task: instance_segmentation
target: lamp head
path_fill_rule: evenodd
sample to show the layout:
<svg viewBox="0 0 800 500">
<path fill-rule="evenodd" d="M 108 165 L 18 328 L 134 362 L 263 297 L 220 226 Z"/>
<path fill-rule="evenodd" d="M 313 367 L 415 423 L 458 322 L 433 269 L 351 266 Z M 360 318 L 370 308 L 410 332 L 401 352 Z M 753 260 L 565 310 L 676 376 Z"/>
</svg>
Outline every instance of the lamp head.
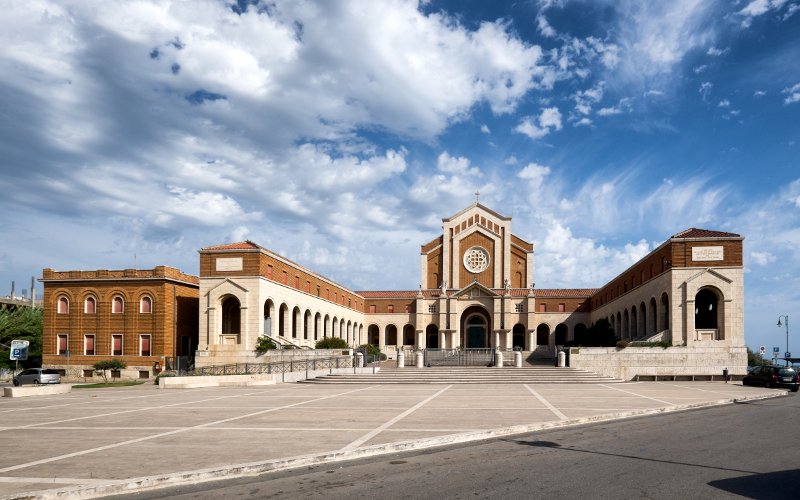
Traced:
<svg viewBox="0 0 800 500">
<path fill-rule="evenodd" d="M 782 325 L 780 318 L 779 319 L 777 325 L 779 327 L 783 326 Z"/>
</svg>

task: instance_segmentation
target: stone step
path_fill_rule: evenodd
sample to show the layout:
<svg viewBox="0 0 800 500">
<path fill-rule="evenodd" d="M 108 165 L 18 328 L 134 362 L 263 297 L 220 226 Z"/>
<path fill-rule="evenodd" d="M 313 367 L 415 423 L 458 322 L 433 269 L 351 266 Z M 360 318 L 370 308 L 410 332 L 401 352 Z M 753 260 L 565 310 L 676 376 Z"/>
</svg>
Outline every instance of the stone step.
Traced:
<svg viewBox="0 0 800 500">
<path fill-rule="evenodd" d="M 320 377 L 303 381 L 305 383 L 371 384 L 539 384 L 615 383 L 624 381 L 590 372 L 569 368 L 542 367 L 504 368 L 460 367 L 433 367 L 420 369 L 416 368 L 385 368 L 374 374 L 339 374 Z"/>
</svg>

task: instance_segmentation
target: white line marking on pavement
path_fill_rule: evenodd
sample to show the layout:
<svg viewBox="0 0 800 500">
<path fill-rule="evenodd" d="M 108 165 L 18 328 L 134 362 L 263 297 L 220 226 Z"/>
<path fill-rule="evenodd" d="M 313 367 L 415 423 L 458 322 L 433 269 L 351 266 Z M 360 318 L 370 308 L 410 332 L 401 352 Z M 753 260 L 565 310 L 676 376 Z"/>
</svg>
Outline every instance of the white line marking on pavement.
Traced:
<svg viewBox="0 0 800 500">
<path fill-rule="evenodd" d="M 0 476 L 0 483 L 30 483 L 53 484 L 77 484 L 100 485 L 106 485 L 117 480 L 103 479 L 69 478 L 49 477 L 16 477 Z"/>
<path fill-rule="evenodd" d="M 281 407 L 271 408 L 252 413 L 200 424 L 190 427 L 161 433 L 98 447 L 39 460 L 0 469 L 0 473 L 8 472 L 65 459 L 88 454 L 96 452 L 115 448 L 126 445 L 151 440 L 192 430 L 206 428 L 217 424 L 224 423 L 267 413 L 304 404 L 305 402 L 298 402 Z M 375 386 L 369 386 L 353 390 L 313 399 L 306 402 L 315 402 L 341 396 L 369 389 Z"/>
<path fill-rule="evenodd" d="M 543 397 L 539 394 L 532 388 L 529 385 L 525 384 L 524 387 L 552 412 L 561 420 L 566 420 L 569 418 L 551 404 Z"/>
<path fill-rule="evenodd" d="M 449 385 L 436 393 L 388 421 L 342 448 L 341 451 L 353 450 L 392 425 L 414 412 L 452 387 L 452 385 Z"/>
<path fill-rule="evenodd" d="M 663 400 L 647 396 L 630 391 L 623 390 L 616 387 L 610 386 L 603 384 L 598 384 L 602 387 L 606 388 L 611 389 L 636 396 L 654 401 L 672 406 L 676 404 L 673 402 Z"/>
</svg>

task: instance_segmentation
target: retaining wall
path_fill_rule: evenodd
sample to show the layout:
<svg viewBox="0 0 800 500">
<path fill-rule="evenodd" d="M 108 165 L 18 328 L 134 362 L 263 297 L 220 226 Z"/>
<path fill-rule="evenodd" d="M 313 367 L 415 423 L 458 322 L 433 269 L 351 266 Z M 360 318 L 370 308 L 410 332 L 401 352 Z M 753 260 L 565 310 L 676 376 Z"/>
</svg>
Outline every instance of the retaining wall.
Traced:
<svg viewBox="0 0 800 500">
<path fill-rule="evenodd" d="M 234 387 L 269 385 L 278 383 L 295 382 L 332 374 L 350 374 L 375 373 L 381 369 L 377 367 L 356 368 L 348 367 L 346 368 L 328 368 L 315 370 L 265 374 L 229 375 L 172 377 L 163 377 L 159 379 L 159 389 L 178 389 L 208 387 L 219 387 L 223 386 Z"/>
<path fill-rule="evenodd" d="M 730 376 L 744 376 L 747 372 L 747 356 L 746 347 L 690 347 L 681 346 L 668 348 L 654 347 L 628 347 L 623 349 L 590 347 L 570 347 L 569 366 L 625 380 L 631 380 L 639 376 L 661 376 L 722 375 L 723 368 L 727 368 Z"/>
</svg>

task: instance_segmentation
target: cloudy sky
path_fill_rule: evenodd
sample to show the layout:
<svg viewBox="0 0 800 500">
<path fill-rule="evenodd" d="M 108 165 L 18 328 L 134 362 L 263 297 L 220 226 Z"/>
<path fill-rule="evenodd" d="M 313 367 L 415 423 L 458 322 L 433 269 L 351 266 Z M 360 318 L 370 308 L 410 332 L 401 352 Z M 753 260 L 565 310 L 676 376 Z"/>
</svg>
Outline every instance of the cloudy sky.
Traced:
<svg viewBox="0 0 800 500">
<path fill-rule="evenodd" d="M 779 313 L 795 318 L 800 332 L 800 0 L 705 0 L 645 1 L 561 0 L 517 1 L 192 1 L 3 0 L 0 18 L 0 294 L 8 294 L 13 279 L 19 291 L 46 266 L 62 270 L 172 265 L 197 274 L 199 247 L 250 239 L 355 289 L 415 289 L 419 283 L 419 246 L 440 234 L 441 220 L 474 202 L 477 190 L 482 203 L 514 219 L 514 233 L 536 244 L 536 284 L 539 288 L 600 286 L 675 233 L 692 226 L 745 235 L 746 289 L 746 337 L 749 345 L 785 346 L 785 331 L 775 326 Z"/>
</svg>

